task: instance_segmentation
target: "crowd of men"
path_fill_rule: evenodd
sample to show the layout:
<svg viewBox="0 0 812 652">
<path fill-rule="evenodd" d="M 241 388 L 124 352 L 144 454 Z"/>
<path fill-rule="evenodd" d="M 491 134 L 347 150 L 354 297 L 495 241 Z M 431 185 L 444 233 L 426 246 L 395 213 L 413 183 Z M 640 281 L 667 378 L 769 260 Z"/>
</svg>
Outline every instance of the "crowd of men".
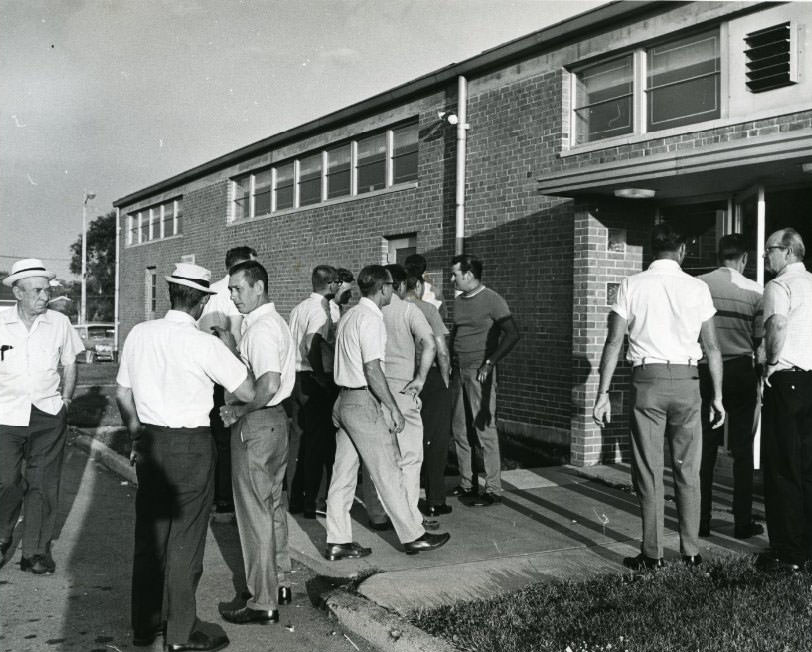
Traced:
<svg viewBox="0 0 812 652">
<path fill-rule="evenodd" d="M 519 330 L 504 299 L 482 283 L 482 262 L 471 255 L 456 256 L 450 264 L 455 291 L 452 332 L 448 330 L 425 275 L 426 259 L 412 254 L 403 265 L 367 265 L 358 274 L 321 264 L 311 271 L 312 292 L 284 318 L 277 312 L 267 271 L 249 246 L 227 251 L 225 277 L 212 284 L 209 269 L 182 262 L 166 278 L 171 308 L 164 317 L 133 326 L 121 350 L 116 400 L 132 442 L 131 460 L 137 473 L 131 615 L 134 645 L 150 645 L 162 634 L 166 650 L 219 650 L 229 644 L 225 633 L 202 631 L 197 620 L 196 598 L 210 513 L 235 514 L 242 548 L 247 586 L 244 606 L 220 611 L 224 620 L 236 624 L 277 622 L 279 605 L 292 602 L 286 513 L 314 519 L 326 507 L 326 560 L 361 558 L 373 552 L 353 540 L 351 512 L 360 473 L 370 527 L 394 530 L 406 555 L 434 550 L 449 542 L 450 533 L 436 533 L 439 516 L 451 513 L 443 477 L 452 436 L 461 478 L 451 493 L 468 506 L 488 506 L 501 502 L 500 454 L 496 423 L 496 366 L 519 341 Z M 765 261 L 776 277 L 763 288 L 744 277 L 748 251 L 740 235 L 725 236 L 719 243 L 719 269 L 696 279 L 681 270 L 687 238 L 667 222 L 653 229 L 651 267 L 622 281 L 610 314 L 593 417 L 600 427 L 611 422 L 610 385 L 626 335 L 632 372 L 631 439 L 633 479 L 641 502 L 643 530 L 641 554 L 623 560 L 634 571 L 663 566 L 663 442 L 668 441 L 674 477 L 683 562 L 700 565 L 699 538 L 712 533 L 712 474 L 726 416 L 734 468 L 734 535 L 744 540 L 764 531 L 752 514 L 753 440 L 762 390 L 763 466 L 770 549 L 757 558 L 761 569 L 797 572 L 812 555 L 812 273 L 805 271 L 803 239 L 792 229 L 777 230 L 766 242 Z M 21 570 L 38 574 L 55 572 L 51 554 L 68 407 L 76 384 L 76 357 L 84 347 L 65 316 L 47 309 L 52 273 L 36 258 L 17 261 L 3 283 L 12 288 L 18 305 L 0 312 L 0 560 L 4 564 L 19 515 L 23 511 Z M 472 462 L 472 443 L 481 446 L 485 473 L 482 491 Z M 361 295 L 350 308 L 353 282 Z"/>
</svg>

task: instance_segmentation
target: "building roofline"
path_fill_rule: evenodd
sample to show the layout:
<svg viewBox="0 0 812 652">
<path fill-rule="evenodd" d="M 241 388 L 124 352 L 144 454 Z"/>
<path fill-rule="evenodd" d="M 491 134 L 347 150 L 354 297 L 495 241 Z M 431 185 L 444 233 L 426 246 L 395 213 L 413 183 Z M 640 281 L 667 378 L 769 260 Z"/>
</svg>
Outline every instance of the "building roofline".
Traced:
<svg viewBox="0 0 812 652">
<path fill-rule="evenodd" d="M 125 196 L 113 202 L 113 206 L 118 208 L 132 204 L 283 144 L 329 128 L 333 128 L 444 85 L 457 78 L 483 72 L 525 55 L 530 50 L 541 48 L 549 49 L 577 35 L 583 35 L 637 15 L 665 7 L 673 8 L 677 3 L 666 0 L 615 0 L 608 4 L 592 9 L 540 30 L 494 47 L 461 62 L 451 64 L 371 97 L 285 131 L 278 133 L 235 150 Z"/>
</svg>

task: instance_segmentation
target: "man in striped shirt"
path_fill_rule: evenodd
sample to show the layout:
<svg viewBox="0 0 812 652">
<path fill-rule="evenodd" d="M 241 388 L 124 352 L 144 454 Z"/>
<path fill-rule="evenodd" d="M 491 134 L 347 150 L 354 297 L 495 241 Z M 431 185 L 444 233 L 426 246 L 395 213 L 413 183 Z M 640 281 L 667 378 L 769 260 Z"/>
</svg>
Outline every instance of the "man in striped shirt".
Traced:
<svg viewBox="0 0 812 652">
<path fill-rule="evenodd" d="M 754 418 L 757 399 L 757 375 L 754 369 L 754 354 L 763 336 L 762 313 L 762 287 L 756 282 L 746 278 L 743 274 L 748 262 L 747 244 L 741 234 L 729 234 L 720 239 L 718 249 L 719 269 L 698 277 L 709 286 L 716 313 L 713 318 L 719 347 L 723 360 L 723 403 L 728 416 L 728 447 L 733 457 L 734 490 L 733 505 L 735 538 L 744 539 L 763 533 L 763 527 L 752 519 L 753 461 Z M 701 487 L 700 536 L 710 536 L 713 472 L 717 457 L 718 446 L 722 443 L 723 429 L 712 429 L 709 422 L 709 408 L 713 393 L 707 361 L 699 365 L 703 427 L 703 447 L 700 474 Z"/>
</svg>

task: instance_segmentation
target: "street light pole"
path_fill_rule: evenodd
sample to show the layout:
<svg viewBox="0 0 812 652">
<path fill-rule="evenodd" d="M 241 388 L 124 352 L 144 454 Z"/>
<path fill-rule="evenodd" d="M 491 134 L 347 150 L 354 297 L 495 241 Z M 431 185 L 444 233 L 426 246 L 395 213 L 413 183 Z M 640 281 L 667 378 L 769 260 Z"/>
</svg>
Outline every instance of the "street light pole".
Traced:
<svg viewBox="0 0 812 652">
<path fill-rule="evenodd" d="M 84 191 L 82 215 L 82 240 L 81 263 L 81 301 L 80 324 L 87 324 L 87 319 L 86 293 L 87 259 L 87 202 L 95 198 L 95 193 Z"/>
</svg>

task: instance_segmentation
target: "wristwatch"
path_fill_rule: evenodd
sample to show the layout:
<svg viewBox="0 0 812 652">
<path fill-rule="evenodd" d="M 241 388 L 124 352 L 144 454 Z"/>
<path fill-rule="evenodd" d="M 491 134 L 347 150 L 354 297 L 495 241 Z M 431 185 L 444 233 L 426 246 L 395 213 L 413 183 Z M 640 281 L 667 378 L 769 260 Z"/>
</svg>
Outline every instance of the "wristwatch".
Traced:
<svg viewBox="0 0 812 652">
<path fill-rule="evenodd" d="M 484 364 L 485 364 L 492 367 L 494 364 L 490 359 L 486 359 L 484 362 Z"/>
</svg>

